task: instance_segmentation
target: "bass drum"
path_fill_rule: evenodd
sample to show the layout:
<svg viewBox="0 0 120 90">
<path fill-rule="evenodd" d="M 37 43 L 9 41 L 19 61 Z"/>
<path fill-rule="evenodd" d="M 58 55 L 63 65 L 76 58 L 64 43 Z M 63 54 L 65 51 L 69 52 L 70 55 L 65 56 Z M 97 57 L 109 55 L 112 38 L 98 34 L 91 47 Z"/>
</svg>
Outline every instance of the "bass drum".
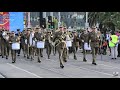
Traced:
<svg viewBox="0 0 120 90">
<path fill-rule="evenodd" d="M 20 43 L 12 43 L 12 50 L 19 50 L 20 48 Z"/>
<path fill-rule="evenodd" d="M 40 41 L 38 42 L 37 43 L 37 48 L 44 48 L 45 46 L 45 42 L 44 41 Z"/>
</svg>

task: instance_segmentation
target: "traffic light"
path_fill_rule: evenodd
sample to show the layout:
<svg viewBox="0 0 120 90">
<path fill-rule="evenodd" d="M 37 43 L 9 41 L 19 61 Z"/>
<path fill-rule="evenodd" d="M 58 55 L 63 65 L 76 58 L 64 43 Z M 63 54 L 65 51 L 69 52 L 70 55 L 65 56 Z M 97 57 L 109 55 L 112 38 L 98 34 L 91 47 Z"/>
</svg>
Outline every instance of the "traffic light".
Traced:
<svg viewBox="0 0 120 90">
<path fill-rule="evenodd" d="M 46 27 L 46 19 L 45 18 L 41 18 L 40 23 L 40 28 L 41 26 L 44 30 Z"/>
<path fill-rule="evenodd" d="M 52 16 L 48 16 L 48 23 L 51 23 L 52 21 Z"/>
<path fill-rule="evenodd" d="M 51 22 L 51 29 L 55 28 L 55 23 L 53 22 Z"/>
</svg>

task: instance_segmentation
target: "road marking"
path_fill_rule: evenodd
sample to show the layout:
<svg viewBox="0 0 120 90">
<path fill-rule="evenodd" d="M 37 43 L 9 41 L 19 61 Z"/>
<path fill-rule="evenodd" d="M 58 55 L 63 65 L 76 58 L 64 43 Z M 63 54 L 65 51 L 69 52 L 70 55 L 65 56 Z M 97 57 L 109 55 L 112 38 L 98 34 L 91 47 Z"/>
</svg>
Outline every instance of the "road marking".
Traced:
<svg viewBox="0 0 120 90">
<path fill-rule="evenodd" d="M 113 76 L 115 75 L 107 73 L 106 73 L 94 70 L 90 69 L 77 66 L 73 64 L 68 64 L 68 63 L 65 65 L 73 65 L 75 67 L 86 70 L 91 71 L 92 71 L 106 75 Z M 55 62 L 54 60 L 53 62 Z M 120 78 L 120 77 L 119 76 L 119 78 Z"/>
<path fill-rule="evenodd" d="M 18 69 L 28 73 L 38 78 L 44 78 L 37 75 L 26 70 L 18 67 L 12 64 L 8 63 L 7 64 Z"/>
</svg>

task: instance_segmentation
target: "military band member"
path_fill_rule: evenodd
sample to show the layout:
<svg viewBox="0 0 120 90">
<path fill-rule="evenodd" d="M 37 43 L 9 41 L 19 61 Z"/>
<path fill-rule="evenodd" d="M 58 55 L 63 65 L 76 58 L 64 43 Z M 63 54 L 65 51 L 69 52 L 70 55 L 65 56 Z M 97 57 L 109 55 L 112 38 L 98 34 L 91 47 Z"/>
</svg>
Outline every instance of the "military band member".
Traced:
<svg viewBox="0 0 120 90">
<path fill-rule="evenodd" d="M 10 46 L 9 41 L 10 34 L 9 31 L 7 31 L 5 37 L 4 35 L 5 43 L 5 51 L 6 59 L 8 59 Z"/>
<path fill-rule="evenodd" d="M 36 28 L 37 32 L 34 33 L 34 38 L 32 39 L 38 42 L 41 41 L 45 41 L 45 39 L 44 35 L 41 30 L 40 28 Z M 38 60 L 39 64 L 41 62 L 40 57 L 40 56 L 43 57 L 43 49 L 37 48 L 37 52 Z"/>
<path fill-rule="evenodd" d="M 26 57 L 25 54 L 25 40 L 26 30 L 23 30 L 20 36 L 21 36 L 20 39 L 21 48 L 23 52 L 24 57 Z"/>
<path fill-rule="evenodd" d="M 20 37 L 16 36 L 14 31 L 10 34 L 12 34 L 9 39 L 9 43 L 11 44 L 11 53 L 12 59 L 12 63 L 15 63 L 16 61 L 16 53 L 17 51 L 16 50 L 12 50 L 12 43 L 17 43 L 15 42 L 20 43 Z"/>
<path fill-rule="evenodd" d="M 20 29 L 17 29 L 17 33 L 15 35 L 20 37 L 21 35 Z M 20 41 L 20 50 L 17 50 L 18 55 L 16 56 L 20 56 L 21 48 L 22 46 Z"/>
<path fill-rule="evenodd" d="M 5 55 L 6 57 L 5 52 L 5 43 L 6 45 L 5 40 L 5 36 L 7 33 L 5 29 L 2 29 L 2 33 L 1 42 L 1 49 L 2 53 L 2 57 L 3 59 Z"/>
<path fill-rule="evenodd" d="M 30 41 L 29 43 L 30 39 L 29 41 L 30 36 L 30 32 L 31 28 L 27 28 L 27 31 L 25 35 L 25 51 L 26 53 L 24 54 L 28 54 L 27 55 L 27 59 L 30 59 L 30 47 L 29 49 L 30 45 Z M 26 56 L 26 55 L 25 55 L 25 56 Z"/>
<path fill-rule="evenodd" d="M 76 31 L 73 32 L 73 37 L 72 48 L 74 55 L 74 59 L 77 60 L 76 54 L 79 44 L 79 37 Z"/>
<path fill-rule="evenodd" d="M 50 59 L 50 57 L 52 46 L 52 39 L 53 37 L 50 31 L 49 30 L 45 36 L 46 49 L 46 52 L 48 56 L 48 59 Z"/>
<path fill-rule="evenodd" d="M 92 30 L 89 34 L 89 38 L 88 36 L 89 43 L 91 47 L 92 53 L 92 57 L 93 59 L 92 64 L 97 65 L 96 62 L 96 57 L 98 52 L 99 44 L 99 39 L 96 32 L 96 27 L 92 27 Z"/>
<path fill-rule="evenodd" d="M 61 30 L 56 31 L 53 39 L 53 42 L 55 42 L 55 45 L 57 49 L 59 54 L 60 66 L 61 68 L 65 67 L 63 65 L 63 61 L 66 62 L 67 62 L 67 54 L 66 41 L 66 35 L 65 35 L 62 27 L 58 28 Z"/>
<path fill-rule="evenodd" d="M 82 34 L 80 36 L 80 41 L 82 46 L 83 54 L 83 61 L 86 62 L 87 61 L 86 58 L 86 51 L 84 47 L 84 44 L 87 43 L 88 43 L 88 35 L 89 33 L 85 30 L 83 30 Z"/>
<path fill-rule="evenodd" d="M 30 34 L 30 48 L 29 46 L 30 52 L 29 51 L 31 59 L 32 60 L 34 60 L 34 54 L 35 42 L 33 39 L 34 37 L 34 33 L 33 29 L 31 29 Z"/>
</svg>

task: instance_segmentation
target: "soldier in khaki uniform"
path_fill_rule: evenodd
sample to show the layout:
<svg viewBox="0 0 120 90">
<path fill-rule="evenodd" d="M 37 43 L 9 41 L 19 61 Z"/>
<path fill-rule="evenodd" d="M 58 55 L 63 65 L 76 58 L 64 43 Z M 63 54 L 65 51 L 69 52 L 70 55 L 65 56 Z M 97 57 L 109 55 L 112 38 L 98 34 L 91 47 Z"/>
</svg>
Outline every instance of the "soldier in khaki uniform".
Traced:
<svg viewBox="0 0 120 90">
<path fill-rule="evenodd" d="M 89 32 L 88 34 L 86 30 L 83 30 L 82 34 L 80 36 L 80 41 L 82 46 L 83 52 L 83 61 L 86 62 L 87 61 L 86 58 L 86 50 L 84 48 L 84 44 L 87 43 L 88 43 L 88 38 Z"/>
<path fill-rule="evenodd" d="M 49 30 L 45 36 L 46 49 L 46 52 L 48 56 L 48 59 L 50 59 L 50 57 L 52 46 L 52 41 L 53 37 L 50 31 Z"/>
<path fill-rule="evenodd" d="M 30 57 L 30 47 L 29 49 L 30 45 L 30 39 L 29 41 L 30 36 L 30 32 L 31 28 L 28 28 L 26 33 L 25 36 L 25 54 L 27 54 L 27 59 L 31 58 Z"/>
<path fill-rule="evenodd" d="M 31 28 L 30 35 L 30 39 L 29 37 L 30 42 L 29 51 L 30 49 L 29 55 L 30 53 L 31 60 L 34 60 L 34 54 L 35 42 L 33 39 L 34 39 L 34 32 Z"/>
<path fill-rule="evenodd" d="M 32 39 L 38 42 L 41 41 L 45 41 L 45 37 L 40 28 L 36 28 L 37 32 L 34 33 L 34 38 Z M 37 52 L 38 60 L 39 64 L 41 62 L 40 57 L 40 56 L 43 57 L 43 49 L 41 49 L 37 48 Z"/>
<path fill-rule="evenodd" d="M 73 39 L 72 46 L 72 50 L 74 54 L 74 59 L 77 60 L 76 54 L 79 44 L 79 37 L 76 31 L 74 31 L 73 34 Z"/>
<path fill-rule="evenodd" d="M 61 26 L 59 31 L 58 29 L 57 33 L 56 31 L 53 39 L 53 42 L 55 42 L 56 49 L 58 50 L 60 63 L 60 67 L 63 68 L 64 68 L 62 60 L 65 62 L 67 62 L 67 54 L 66 41 L 65 43 L 66 39 L 66 35 L 65 35 L 63 30 Z"/>
<path fill-rule="evenodd" d="M 23 31 L 20 36 L 21 36 L 20 40 L 21 44 L 21 46 L 23 53 L 24 57 L 26 57 L 25 54 L 25 40 L 26 30 L 23 30 Z"/>
<path fill-rule="evenodd" d="M 15 32 L 12 32 L 10 38 L 9 37 L 9 42 L 11 46 L 11 53 L 12 59 L 12 63 L 15 63 L 16 61 L 16 55 L 17 51 L 16 50 L 12 50 L 12 43 L 16 43 L 16 42 L 20 43 L 20 37 L 16 36 L 15 37 Z"/>
<path fill-rule="evenodd" d="M 2 38 L 2 29 L 0 29 L 0 43 L 2 44 L 1 40 Z M 0 45 L 0 56 L 2 56 L 2 45 Z"/>
<path fill-rule="evenodd" d="M 1 55 L 2 53 L 2 57 L 3 59 L 5 55 L 6 57 L 5 52 L 5 43 L 6 45 L 5 40 L 6 30 L 4 29 L 2 29 L 2 33 L 1 42 L 1 52 L 2 50 Z M 2 34 L 5 33 L 5 35 Z"/>
<path fill-rule="evenodd" d="M 8 59 L 9 53 L 9 46 L 10 48 L 9 39 L 10 35 L 9 31 L 7 31 L 5 37 L 4 35 L 5 43 L 5 50 L 4 48 L 5 51 L 6 59 Z"/>
<path fill-rule="evenodd" d="M 91 47 L 92 53 L 92 57 L 93 59 L 92 64 L 97 65 L 96 62 L 96 57 L 98 52 L 99 44 L 99 37 L 97 35 L 96 31 L 96 27 L 93 27 L 91 28 L 92 30 L 89 34 L 88 40 Z"/>
</svg>

